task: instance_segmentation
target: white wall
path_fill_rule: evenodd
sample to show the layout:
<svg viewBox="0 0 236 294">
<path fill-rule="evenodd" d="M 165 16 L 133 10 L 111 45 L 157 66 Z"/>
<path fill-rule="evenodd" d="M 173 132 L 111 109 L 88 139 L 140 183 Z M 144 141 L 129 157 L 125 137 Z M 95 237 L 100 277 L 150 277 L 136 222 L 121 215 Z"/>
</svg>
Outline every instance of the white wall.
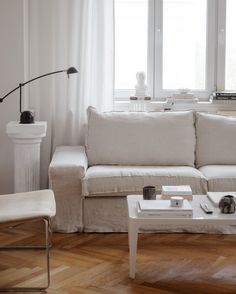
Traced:
<svg viewBox="0 0 236 294">
<path fill-rule="evenodd" d="M 24 78 L 24 47 L 23 24 L 23 0 L 0 0 L 0 97 L 2 97 L 9 91 L 17 86 L 19 82 L 23 82 Z M 11 193 L 14 189 L 13 183 L 14 179 L 13 160 L 13 143 L 7 136 L 5 132 L 6 124 L 10 121 L 15 120 L 19 120 L 19 93 L 17 90 L 16 92 L 7 97 L 0 105 L 0 194 Z"/>
</svg>

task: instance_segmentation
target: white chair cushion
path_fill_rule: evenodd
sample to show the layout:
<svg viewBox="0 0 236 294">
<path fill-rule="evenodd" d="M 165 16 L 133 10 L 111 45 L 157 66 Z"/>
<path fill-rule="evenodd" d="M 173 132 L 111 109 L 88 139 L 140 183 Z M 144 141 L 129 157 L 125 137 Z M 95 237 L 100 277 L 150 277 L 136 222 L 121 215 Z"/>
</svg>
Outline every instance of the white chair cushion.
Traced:
<svg viewBox="0 0 236 294">
<path fill-rule="evenodd" d="M 163 185 L 190 185 L 194 194 L 205 194 L 207 190 L 207 182 L 201 172 L 194 168 L 182 166 L 178 167 L 170 166 L 161 166 L 157 167 L 147 166 L 119 166 L 99 165 L 95 166 L 89 167 L 85 176 L 82 180 L 82 191 L 84 196 L 104 196 L 117 195 L 138 194 L 142 193 L 142 188 L 147 185 L 154 185 L 159 188 Z"/>
<path fill-rule="evenodd" d="M 56 211 L 56 207 L 55 203 L 54 194 L 52 190 L 43 190 L 39 191 L 36 191 L 21 193 L 2 195 L 0 195 L 0 223 L 12 221 L 31 219 L 41 217 L 41 218 L 46 217 L 51 217 L 55 216 Z"/>
<path fill-rule="evenodd" d="M 196 146 L 196 158 L 197 166 L 213 165 L 217 165 L 221 164 L 224 165 L 236 164 L 236 118 L 217 115 L 211 114 L 197 113 L 196 126 L 197 145 Z"/>
<path fill-rule="evenodd" d="M 103 164 L 136 165 L 148 165 L 153 166 L 157 165 L 186 166 L 194 166 L 195 138 L 194 117 L 193 112 L 189 111 L 179 112 L 171 112 L 167 113 L 161 112 L 108 112 L 100 113 L 90 106 L 88 109 L 88 128 L 86 142 L 86 152 L 88 157 L 89 165 Z"/>
<path fill-rule="evenodd" d="M 211 191 L 215 192 L 219 191 L 236 191 L 236 165 L 206 165 L 208 166 L 203 166 L 199 169 L 204 175 L 208 180 L 208 190 Z"/>
</svg>

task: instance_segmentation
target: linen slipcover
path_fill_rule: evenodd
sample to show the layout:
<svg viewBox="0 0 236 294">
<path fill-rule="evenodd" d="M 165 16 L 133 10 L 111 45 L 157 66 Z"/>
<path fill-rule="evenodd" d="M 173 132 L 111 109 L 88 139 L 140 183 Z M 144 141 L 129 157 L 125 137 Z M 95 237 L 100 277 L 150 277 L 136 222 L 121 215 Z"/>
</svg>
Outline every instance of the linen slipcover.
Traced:
<svg viewBox="0 0 236 294">
<path fill-rule="evenodd" d="M 192 111 L 169 112 L 98 112 L 94 107 L 88 107 L 88 121 L 86 141 L 86 152 L 90 166 L 99 164 L 104 165 L 131 165 L 160 166 L 194 166 L 195 154 L 195 146 L 196 140 L 195 136 L 194 115 Z"/>
<path fill-rule="evenodd" d="M 236 165 L 236 117 L 227 117 L 220 115 L 201 113 L 196 113 L 196 162 L 198 167 L 208 165 Z"/>
<path fill-rule="evenodd" d="M 205 194 L 207 190 L 207 183 L 206 179 L 201 172 L 194 168 L 185 166 L 132 166 L 120 166 L 98 165 L 89 167 L 84 178 L 82 178 L 82 194 L 85 196 L 100 196 L 111 195 L 115 196 L 122 195 L 126 195 L 134 193 L 138 194 L 142 194 L 142 188 L 147 185 L 154 185 L 161 190 L 161 185 L 190 185 L 194 194 Z"/>
<path fill-rule="evenodd" d="M 200 168 L 199 169 L 202 173 L 207 179 L 208 183 L 208 190 L 213 192 L 236 191 L 236 165 L 208 165 Z"/>
</svg>

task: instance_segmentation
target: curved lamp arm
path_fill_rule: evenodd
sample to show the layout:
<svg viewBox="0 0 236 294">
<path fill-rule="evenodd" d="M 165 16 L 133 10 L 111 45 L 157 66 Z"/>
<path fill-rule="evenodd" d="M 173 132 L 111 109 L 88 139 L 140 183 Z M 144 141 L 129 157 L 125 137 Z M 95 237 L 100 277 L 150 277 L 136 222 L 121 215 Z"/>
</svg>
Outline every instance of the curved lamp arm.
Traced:
<svg viewBox="0 0 236 294">
<path fill-rule="evenodd" d="M 8 93 L 0 99 L 0 103 L 2 103 L 7 96 L 8 96 L 15 91 L 20 88 L 20 111 L 22 114 L 21 107 L 21 92 L 22 92 L 21 88 L 27 84 L 33 81 L 49 75 L 55 74 L 57 73 L 66 72 L 68 76 L 68 79 L 70 74 L 78 73 L 77 69 L 75 67 L 71 67 L 66 70 L 61 70 L 53 72 L 52 72 L 39 76 L 28 81 L 23 83 L 20 83 L 18 87 L 15 88 Z"/>
</svg>

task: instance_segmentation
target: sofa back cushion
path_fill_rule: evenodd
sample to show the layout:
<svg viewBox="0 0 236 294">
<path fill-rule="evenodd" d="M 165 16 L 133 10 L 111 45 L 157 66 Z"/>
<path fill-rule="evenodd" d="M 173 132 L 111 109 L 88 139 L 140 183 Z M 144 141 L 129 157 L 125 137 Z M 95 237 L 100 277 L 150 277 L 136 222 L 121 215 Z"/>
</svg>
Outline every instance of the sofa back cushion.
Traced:
<svg viewBox="0 0 236 294">
<path fill-rule="evenodd" d="M 236 164 L 236 118 L 217 115 L 212 114 L 196 113 L 196 134 L 197 138 L 196 153 L 196 162 L 198 167 L 206 165 L 217 165 Z"/>
<path fill-rule="evenodd" d="M 194 166 L 195 138 L 194 117 L 193 112 L 189 111 L 163 113 L 165 112 L 108 112 L 100 113 L 90 106 L 88 109 L 88 125 L 86 143 L 86 150 L 90 166 L 99 164 L 136 165 L 143 165 L 190 166 Z"/>
</svg>

